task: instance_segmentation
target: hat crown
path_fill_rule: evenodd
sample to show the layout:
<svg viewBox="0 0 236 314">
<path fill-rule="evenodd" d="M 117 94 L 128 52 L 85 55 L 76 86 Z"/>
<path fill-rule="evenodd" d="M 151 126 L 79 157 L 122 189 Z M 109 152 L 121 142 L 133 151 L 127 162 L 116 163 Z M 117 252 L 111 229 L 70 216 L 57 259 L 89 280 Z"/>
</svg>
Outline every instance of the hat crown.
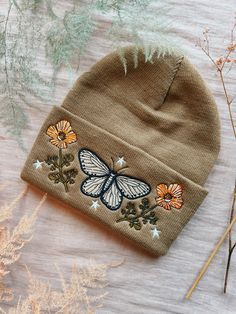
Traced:
<svg viewBox="0 0 236 314">
<path fill-rule="evenodd" d="M 131 145 L 136 146 L 163 163 L 193 181 L 201 185 L 205 182 L 218 154 L 220 145 L 219 124 L 219 117 L 213 97 L 195 68 L 183 56 L 177 55 L 156 58 L 151 62 L 145 62 L 143 51 L 139 51 L 137 67 L 134 66 L 134 48 L 127 47 L 124 54 L 127 61 L 127 74 L 125 74 L 122 62 L 117 52 L 110 54 L 93 66 L 90 71 L 83 74 L 78 80 L 63 103 L 63 107 L 75 114 L 121 139 Z M 70 99 L 74 99 L 72 107 Z"/>
</svg>

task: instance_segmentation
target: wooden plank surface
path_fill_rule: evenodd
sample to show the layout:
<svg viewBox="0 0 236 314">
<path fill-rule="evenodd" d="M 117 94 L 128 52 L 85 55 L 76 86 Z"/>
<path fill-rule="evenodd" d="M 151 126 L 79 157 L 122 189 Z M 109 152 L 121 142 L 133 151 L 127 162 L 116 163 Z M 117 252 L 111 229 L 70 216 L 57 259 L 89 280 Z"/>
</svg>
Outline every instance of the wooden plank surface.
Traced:
<svg viewBox="0 0 236 314">
<path fill-rule="evenodd" d="M 205 56 L 195 45 L 196 40 L 201 34 L 203 28 L 208 27 L 214 32 L 215 42 L 214 56 L 221 56 L 220 48 L 226 45 L 229 31 L 232 25 L 236 4 L 235 0 L 222 1 L 218 0 L 213 1 L 198 0 L 182 1 L 172 0 L 169 14 L 174 20 L 173 35 L 207 82 L 215 97 L 221 118 L 221 135 L 222 143 L 220 155 L 205 185 L 209 193 L 203 204 L 175 242 L 166 256 L 157 259 L 151 257 L 140 251 L 127 241 L 73 209 L 49 197 L 42 209 L 38 218 L 33 239 L 24 249 L 20 261 L 12 267 L 8 283 L 20 294 L 24 292 L 28 278 L 24 267 L 25 263 L 35 275 L 42 279 L 52 281 L 55 286 L 59 284 L 54 264 L 58 265 L 67 278 L 69 275 L 72 263 L 86 264 L 90 257 L 100 262 L 125 260 L 123 265 L 109 271 L 108 295 L 104 301 L 104 307 L 97 313 L 110 314 L 179 313 L 183 314 L 214 313 L 236 313 L 236 255 L 233 256 L 227 296 L 222 294 L 227 252 L 227 242 L 223 245 L 190 301 L 185 301 L 184 296 L 224 230 L 228 220 L 235 179 L 236 159 L 235 142 L 230 125 L 227 108 L 220 83 L 214 70 Z M 1 128 L 0 134 L 1 148 L 0 183 L 9 182 L 10 184 L 1 194 L 1 204 L 10 200 L 24 188 L 25 183 L 20 180 L 19 175 L 25 161 L 27 154 L 20 149 L 15 141 Z M 33 108 L 27 109 L 30 120 L 29 127 L 23 134 L 24 142 L 29 151 L 42 124 L 53 105 L 61 103 L 71 86 L 72 81 L 66 69 L 59 74 L 55 95 L 48 105 L 38 101 Z M 110 44 L 104 37 L 108 21 L 104 19 L 103 27 L 95 34 L 82 59 L 78 75 L 89 69 L 92 64 L 111 51 Z M 16 223 L 22 214 L 32 212 L 42 196 L 41 191 L 31 188 L 15 209 L 12 223 Z M 235 72 L 229 79 L 231 89 L 235 94 Z M 7 11 L 7 0 L 0 0 L 0 11 Z M 45 77 L 50 76 L 47 67 L 41 66 Z M 65 6 L 62 0 L 60 10 L 65 10 Z"/>
</svg>

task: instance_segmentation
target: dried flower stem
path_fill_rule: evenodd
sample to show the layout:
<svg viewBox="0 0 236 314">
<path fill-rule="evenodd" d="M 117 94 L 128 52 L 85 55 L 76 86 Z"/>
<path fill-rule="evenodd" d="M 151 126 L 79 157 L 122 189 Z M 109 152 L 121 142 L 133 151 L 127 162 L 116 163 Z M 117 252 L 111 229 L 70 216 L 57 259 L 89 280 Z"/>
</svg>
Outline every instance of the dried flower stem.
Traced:
<svg viewBox="0 0 236 314">
<path fill-rule="evenodd" d="M 224 289 L 224 293 L 228 292 L 227 291 L 228 278 L 229 274 L 230 267 L 232 255 L 236 246 L 236 241 L 233 245 L 232 242 L 232 238 L 231 231 L 230 229 L 229 236 L 228 252 L 228 256 L 226 270 L 225 274 Z M 235 184 L 233 200 L 232 205 L 230 219 L 230 221 L 231 223 L 234 217 L 235 208 L 236 196 L 236 186 Z"/>
<path fill-rule="evenodd" d="M 201 279 L 207 270 L 211 262 L 220 248 L 227 236 L 231 230 L 233 226 L 236 221 L 236 214 L 233 219 L 229 225 L 228 226 L 220 240 L 217 244 L 215 248 L 201 270 L 197 278 L 194 282 L 192 286 L 188 292 L 186 296 L 186 299 L 189 299 Z"/>
<path fill-rule="evenodd" d="M 226 50 L 227 52 L 225 57 L 221 57 L 215 61 L 210 52 L 209 33 L 209 29 L 203 30 L 203 41 L 201 40 L 197 41 L 197 46 L 200 47 L 212 63 L 216 69 L 219 75 L 227 105 L 231 124 L 235 140 L 236 138 L 236 129 L 234 121 L 231 107 L 233 100 L 229 95 L 225 82 L 225 71 L 224 73 L 226 63 L 236 63 L 236 59 L 231 59 L 231 54 L 236 51 L 236 45 L 234 37 L 234 33 L 236 28 L 236 18 L 230 34 L 230 42 Z M 221 239 L 213 252 L 205 264 L 201 271 L 199 275 L 190 289 L 186 297 L 189 299 L 197 285 L 206 271 L 215 255 L 222 244 L 227 234 L 229 234 L 229 244 L 227 264 L 225 276 L 224 289 L 224 293 L 226 293 L 229 273 L 232 254 L 236 246 L 236 242 L 232 245 L 232 235 L 231 228 L 236 220 L 235 210 L 236 194 L 236 185 L 235 183 L 234 192 L 234 196 L 231 209 L 230 216 L 230 223 L 226 231 L 228 230 L 228 233 L 225 233 Z"/>
<path fill-rule="evenodd" d="M 229 115 L 232 128 L 235 139 L 236 139 L 236 130 L 233 118 L 232 110 L 231 109 L 231 105 L 233 100 L 229 95 L 226 86 L 224 75 L 225 64 L 226 64 L 234 50 L 235 49 L 229 49 L 227 54 L 225 58 L 221 59 L 222 61 L 223 62 L 219 62 L 219 58 L 216 62 L 211 55 L 210 50 L 209 38 L 208 33 L 208 29 L 203 32 L 204 40 L 205 45 L 204 46 L 200 40 L 197 44 L 202 50 L 213 64 L 219 74 L 219 75 L 223 89 L 224 94 L 228 108 Z M 231 38 L 230 42 L 229 47 L 233 47 L 234 45 L 234 32 L 236 23 L 235 23 L 232 30 L 231 31 Z"/>
<path fill-rule="evenodd" d="M 32 227 L 37 217 L 37 214 L 40 208 L 46 199 L 47 195 L 45 193 L 40 202 L 35 209 L 31 215 L 24 215 L 17 224 L 12 231 L 5 227 L 0 227 L 0 301 L 8 301 L 12 300 L 13 296 L 13 289 L 8 288 L 4 285 L 3 281 L 5 276 L 9 273 L 9 266 L 16 262 L 20 257 L 21 254 L 20 251 L 26 243 L 30 241 L 32 237 Z M 13 206 L 21 199 L 24 194 L 26 189 L 8 206 L 6 206 L 5 215 L 1 221 L 3 221 L 10 218 Z"/>
</svg>

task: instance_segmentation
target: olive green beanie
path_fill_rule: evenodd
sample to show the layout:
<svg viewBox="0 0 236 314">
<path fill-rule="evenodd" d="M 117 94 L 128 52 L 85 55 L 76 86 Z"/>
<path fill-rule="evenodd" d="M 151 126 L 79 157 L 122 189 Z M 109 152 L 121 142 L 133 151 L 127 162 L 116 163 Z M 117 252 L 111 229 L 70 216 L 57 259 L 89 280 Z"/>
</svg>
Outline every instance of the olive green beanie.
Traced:
<svg viewBox="0 0 236 314">
<path fill-rule="evenodd" d="M 127 74 L 125 74 L 123 65 L 117 52 L 111 53 L 96 64 L 79 78 L 68 94 L 61 107 L 54 107 L 42 127 L 22 172 L 23 179 L 70 205 L 102 222 L 133 240 L 153 254 L 164 255 L 172 243 L 203 201 L 207 193 L 203 186 L 217 157 L 220 145 L 219 120 L 214 99 L 196 70 L 183 56 L 169 56 L 156 58 L 151 62 L 146 62 L 142 50 L 138 52 L 138 57 L 134 61 L 134 48 L 128 47 L 123 51 L 127 62 Z"/>
</svg>

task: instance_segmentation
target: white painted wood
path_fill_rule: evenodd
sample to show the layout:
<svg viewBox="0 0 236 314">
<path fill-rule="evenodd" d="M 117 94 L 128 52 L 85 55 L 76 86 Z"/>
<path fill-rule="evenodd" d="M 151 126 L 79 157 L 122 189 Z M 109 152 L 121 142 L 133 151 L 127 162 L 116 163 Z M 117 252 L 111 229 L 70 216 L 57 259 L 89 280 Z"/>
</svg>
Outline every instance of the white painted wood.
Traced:
<svg viewBox="0 0 236 314">
<path fill-rule="evenodd" d="M 224 230 L 228 221 L 235 178 L 236 157 L 235 141 L 232 134 L 226 105 L 220 83 L 214 70 L 205 56 L 195 44 L 197 38 L 205 27 L 209 27 L 215 35 L 213 54 L 217 57 L 221 55 L 221 47 L 225 46 L 233 20 L 235 8 L 235 0 L 219 1 L 192 0 L 186 1 L 169 0 L 171 9 L 168 13 L 174 20 L 172 32 L 190 59 L 196 66 L 210 87 L 214 95 L 219 109 L 222 127 L 222 146 L 219 158 L 206 184 L 209 194 L 193 218 L 175 242 L 166 256 L 156 259 L 135 248 L 132 244 L 73 209 L 49 197 L 41 211 L 36 226 L 33 240 L 24 249 L 20 261 L 13 266 L 9 277 L 9 285 L 15 288 L 16 295 L 24 294 L 27 283 L 27 275 L 23 265 L 26 264 L 34 274 L 43 279 L 52 281 L 53 285 L 58 286 L 57 274 L 54 266 L 55 262 L 67 278 L 72 263 L 85 264 L 90 257 L 102 262 L 125 260 L 125 264 L 109 272 L 109 285 L 106 290 L 110 293 L 104 301 L 104 307 L 97 312 L 105 314 L 116 314 L 120 313 L 131 314 L 182 313 L 180 314 L 217 313 L 224 314 L 236 312 L 236 255 L 233 257 L 227 295 L 223 295 L 223 282 L 227 253 L 227 243 L 224 244 L 194 293 L 190 301 L 185 301 L 184 296 Z M 13 198 L 24 188 L 25 183 L 20 180 L 19 175 L 27 154 L 21 151 L 15 141 L 1 128 L 0 135 L 1 147 L 0 182 L 10 181 L 10 185 L 1 194 L 1 204 Z M 70 77 L 66 71 L 62 71 L 59 76 L 56 92 L 48 105 L 37 101 L 34 108 L 27 109 L 30 121 L 28 130 L 24 132 L 24 141 L 29 151 L 40 128 L 52 105 L 61 103 L 71 85 Z M 104 18 L 103 27 L 95 34 L 82 59 L 79 74 L 89 69 L 92 64 L 111 51 L 109 42 L 103 39 L 109 20 Z M 15 209 L 12 225 L 25 213 L 30 213 L 42 197 L 42 193 L 32 187 L 26 196 Z M 231 72 L 229 81 L 232 90 L 235 94 L 235 73 Z M 0 0 L 0 11 L 6 10 L 6 0 Z M 45 66 L 41 66 L 45 77 L 49 77 L 49 69 Z M 58 11 L 65 9 L 67 3 L 61 0 Z"/>
</svg>

